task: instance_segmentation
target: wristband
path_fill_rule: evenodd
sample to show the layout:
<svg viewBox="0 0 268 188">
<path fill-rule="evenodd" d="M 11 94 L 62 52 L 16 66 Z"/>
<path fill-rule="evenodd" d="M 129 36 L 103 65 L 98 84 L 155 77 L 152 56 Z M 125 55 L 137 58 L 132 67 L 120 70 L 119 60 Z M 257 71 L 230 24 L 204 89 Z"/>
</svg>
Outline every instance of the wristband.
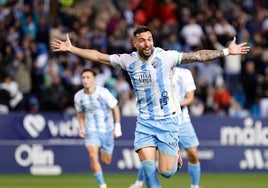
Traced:
<svg viewBox="0 0 268 188">
<path fill-rule="evenodd" d="M 116 129 L 116 127 L 119 127 L 121 128 L 121 124 L 120 123 L 116 123 L 114 124 Z"/>
<path fill-rule="evenodd" d="M 228 56 L 229 54 L 229 50 L 230 49 L 227 48 L 223 49 L 223 52 L 224 56 Z"/>
<path fill-rule="evenodd" d="M 120 123 L 115 123 L 115 125 L 114 132 L 116 137 L 118 137 L 122 136 L 121 125 Z"/>
</svg>

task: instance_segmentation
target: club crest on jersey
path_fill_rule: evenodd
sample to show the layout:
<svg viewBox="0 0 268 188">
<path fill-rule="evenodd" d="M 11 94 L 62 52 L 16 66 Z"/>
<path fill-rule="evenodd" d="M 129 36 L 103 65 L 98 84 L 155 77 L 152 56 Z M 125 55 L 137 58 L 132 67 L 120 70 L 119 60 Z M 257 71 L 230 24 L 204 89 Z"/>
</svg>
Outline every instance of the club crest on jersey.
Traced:
<svg viewBox="0 0 268 188">
<path fill-rule="evenodd" d="M 155 69 L 156 67 L 158 63 L 159 62 L 156 61 L 152 62 L 152 65 Z"/>
</svg>

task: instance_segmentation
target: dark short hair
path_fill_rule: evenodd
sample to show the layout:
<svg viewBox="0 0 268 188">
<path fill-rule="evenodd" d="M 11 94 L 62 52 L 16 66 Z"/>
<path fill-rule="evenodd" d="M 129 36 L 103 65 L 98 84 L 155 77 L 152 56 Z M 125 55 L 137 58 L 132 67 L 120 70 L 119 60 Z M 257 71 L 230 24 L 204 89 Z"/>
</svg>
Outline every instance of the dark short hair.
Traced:
<svg viewBox="0 0 268 188">
<path fill-rule="evenodd" d="M 91 72 L 95 78 L 97 74 L 95 70 L 91 68 L 84 68 L 81 73 L 81 75 L 86 72 Z"/>
<path fill-rule="evenodd" d="M 149 32 L 147 31 L 151 32 L 151 28 L 147 26 L 138 26 L 133 32 L 133 37 L 134 37 L 138 34 L 145 32 Z"/>
</svg>

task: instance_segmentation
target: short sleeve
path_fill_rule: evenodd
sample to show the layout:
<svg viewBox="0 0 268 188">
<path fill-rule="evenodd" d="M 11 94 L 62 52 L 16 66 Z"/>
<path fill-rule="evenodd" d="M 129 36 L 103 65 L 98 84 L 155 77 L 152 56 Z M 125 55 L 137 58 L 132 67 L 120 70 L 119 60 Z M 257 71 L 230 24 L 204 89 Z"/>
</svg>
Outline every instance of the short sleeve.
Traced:
<svg viewBox="0 0 268 188">
<path fill-rule="evenodd" d="M 106 103 L 109 107 L 110 108 L 112 109 L 113 108 L 117 105 L 118 101 L 111 93 L 107 88 L 101 88 L 101 89 L 100 93 L 103 100 L 105 100 Z"/>
<path fill-rule="evenodd" d="M 81 92 L 78 91 L 74 96 L 74 106 L 77 112 L 81 112 L 82 110 L 82 108 L 80 104 L 80 100 Z"/>
<path fill-rule="evenodd" d="M 123 58 L 124 54 L 112 54 L 114 55 L 110 55 L 110 61 L 113 67 L 117 68 L 120 67 L 123 69 L 126 69 L 124 64 L 123 61 L 124 63 Z"/>
</svg>

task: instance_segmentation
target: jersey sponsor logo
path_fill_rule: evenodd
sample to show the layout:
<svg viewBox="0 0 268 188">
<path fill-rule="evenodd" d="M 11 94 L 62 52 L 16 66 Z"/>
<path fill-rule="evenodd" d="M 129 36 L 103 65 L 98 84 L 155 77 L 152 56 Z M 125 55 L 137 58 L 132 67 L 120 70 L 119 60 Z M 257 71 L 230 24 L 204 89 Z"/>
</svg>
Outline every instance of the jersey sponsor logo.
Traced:
<svg viewBox="0 0 268 188">
<path fill-rule="evenodd" d="M 153 85 L 152 78 L 151 74 L 149 73 L 137 73 L 138 83 L 139 81 L 139 87 L 144 87 L 151 86 Z"/>
<path fill-rule="evenodd" d="M 161 98 L 159 100 L 161 109 L 165 108 L 164 107 L 164 105 L 167 105 L 169 100 L 168 93 L 167 91 L 163 91 L 161 94 Z"/>
<path fill-rule="evenodd" d="M 98 110 L 99 107 L 95 104 L 93 103 L 86 103 L 88 104 L 84 104 L 83 107 L 83 111 L 84 113 L 91 112 L 96 112 L 94 111 Z"/>
</svg>

